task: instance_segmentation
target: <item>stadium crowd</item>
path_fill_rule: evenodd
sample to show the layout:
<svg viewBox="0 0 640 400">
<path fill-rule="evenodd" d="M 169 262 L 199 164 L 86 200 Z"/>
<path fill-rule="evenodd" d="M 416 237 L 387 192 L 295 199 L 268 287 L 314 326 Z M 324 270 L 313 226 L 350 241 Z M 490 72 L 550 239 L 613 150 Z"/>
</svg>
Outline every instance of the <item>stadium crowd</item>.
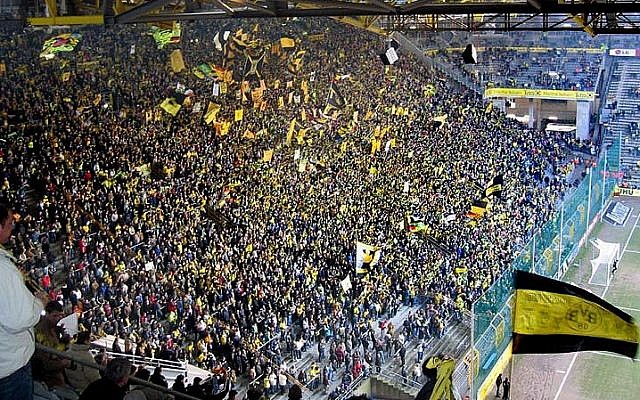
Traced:
<svg viewBox="0 0 640 400">
<path fill-rule="evenodd" d="M 565 48 L 547 47 L 543 44 L 539 44 L 530 48 L 519 46 L 508 47 L 487 46 L 478 51 L 479 67 L 473 64 L 464 66 L 462 69 L 473 82 L 483 83 L 489 87 L 532 88 L 558 90 L 571 90 L 594 91 L 603 58 L 597 49 L 574 49 L 570 52 Z M 461 51 L 440 49 L 437 53 L 442 60 L 448 64 L 455 65 L 459 60 Z"/>
<path fill-rule="evenodd" d="M 445 333 L 446 322 L 467 309 L 510 263 L 514 252 L 550 217 L 569 186 L 560 172 L 568 153 L 559 140 L 525 128 L 495 112 L 487 112 L 480 98 L 439 78 L 437 73 L 402 52 L 398 64 L 385 69 L 377 54 L 384 49 L 381 38 L 325 19 L 306 20 L 184 24 L 180 43 L 158 48 L 145 27 L 87 29 L 75 50 L 46 61 L 38 57 L 47 34 L 38 31 L 0 38 L 0 57 L 7 68 L 0 80 L 0 162 L 1 198 L 21 215 L 10 247 L 26 273 L 66 307 L 79 313 L 79 326 L 95 335 L 111 334 L 126 339 L 126 348 L 116 350 L 169 359 L 182 359 L 209 369 L 226 368 L 230 379 L 263 377 L 266 394 L 283 390 L 279 370 L 290 353 L 295 358 L 311 346 L 317 346 L 321 357 L 312 377 L 290 370 L 300 381 L 325 381 L 344 364 L 348 381 L 396 350 L 399 334 L 422 338 Z M 232 36 L 242 27 L 247 39 L 267 48 L 260 74 L 266 88 L 261 102 L 240 90 L 250 62 L 237 50 L 233 60 L 214 48 L 213 36 L 228 29 Z M 481 196 L 485 184 L 498 174 L 505 176 L 502 196 L 493 197 L 488 213 L 474 225 L 464 217 L 471 203 Z M 356 275 L 356 241 L 381 247 L 381 259 L 368 275 Z M 216 82 L 192 74 L 192 68 L 206 61 L 233 71 L 233 82 Z M 404 328 L 383 324 L 403 305 L 424 304 Z M 401 225 L 407 214 L 423 218 L 434 241 L 427 241 L 425 234 L 408 234 Z M 189 98 L 174 117 L 158 107 L 166 97 Z M 174 74 L 168 61 L 175 48 L 181 48 L 188 70 Z M 202 120 L 210 100 L 221 106 L 215 121 L 209 124 Z M 271 46 L 283 37 L 296 38 L 295 50 Z M 297 69 L 288 69 L 293 51 L 306 50 Z M 348 276 L 353 287 L 345 291 L 340 283 Z M 174 95 L 179 83 L 184 96 Z M 227 85 L 226 93 L 211 92 Z"/>
</svg>

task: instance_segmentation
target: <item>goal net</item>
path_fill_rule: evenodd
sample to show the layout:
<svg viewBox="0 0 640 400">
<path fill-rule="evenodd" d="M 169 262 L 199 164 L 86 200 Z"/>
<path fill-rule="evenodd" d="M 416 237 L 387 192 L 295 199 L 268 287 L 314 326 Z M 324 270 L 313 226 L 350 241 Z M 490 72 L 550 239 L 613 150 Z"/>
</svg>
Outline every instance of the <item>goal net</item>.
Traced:
<svg viewBox="0 0 640 400">
<path fill-rule="evenodd" d="M 597 250 L 597 257 L 591 260 L 591 276 L 588 284 L 604 286 L 608 286 L 610 282 L 614 263 L 619 259 L 620 245 L 619 243 L 613 243 L 605 242 L 599 239 L 591 240 L 591 243 L 594 247 L 594 258 Z"/>
</svg>

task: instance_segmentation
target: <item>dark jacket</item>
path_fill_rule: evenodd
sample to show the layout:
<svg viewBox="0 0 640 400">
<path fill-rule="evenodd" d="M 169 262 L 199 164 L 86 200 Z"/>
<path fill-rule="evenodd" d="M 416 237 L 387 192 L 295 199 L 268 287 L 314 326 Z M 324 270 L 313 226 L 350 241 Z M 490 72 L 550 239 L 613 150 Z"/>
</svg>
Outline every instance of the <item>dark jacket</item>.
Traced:
<svg viewBox="0 0 640 400">
<path fill-rule="evenodd" d="M 118 384 L 108 379 L 102 378 L 90 384 L 82 393 L 79 400 L 122 400 L 126 393 L 126 389 L 117 385 Z"/>
</svg>

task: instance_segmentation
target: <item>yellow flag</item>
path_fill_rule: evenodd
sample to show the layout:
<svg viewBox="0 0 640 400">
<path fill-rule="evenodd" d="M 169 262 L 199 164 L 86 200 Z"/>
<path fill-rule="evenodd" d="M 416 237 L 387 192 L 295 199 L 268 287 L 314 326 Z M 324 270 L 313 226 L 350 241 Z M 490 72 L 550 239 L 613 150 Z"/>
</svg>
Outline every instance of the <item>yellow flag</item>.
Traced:
<svg viewBox="0 0 640 400">
<path fill-rule="evenodd" d="M 165 111 L 173 116 L 176 116 L 181 107 L 181 105 L 176 102 L 175 98 L 167 98 L 160 104 L 160 108 L 161 108 Z"/>
<path fill-rule="evenodd" d="M 186 69 L 181 51 L 181 50 L 177 49 L 173 50 L 170 56 L 171 66 L 174 73 L 178 73 Z"/>
<path fill-rule="evenodd" d="M 309 128 L 303 128 L 299 130 L 297 134 L 297 141 L 299 145 L 304 145 L 304 139 L 305 135 Z"/>
<path fill-rule="evenodd" d="M 301 108 L 301 119 L 302 121 L 306 121 L 307 120 L 306 113 L 305 109 L 303 108 Z"/>
<path fill-rule="evenodd" d="M 373 155 L 380 149 L 381 141 L 376 139 L 372 139 L 371 145 L 372 143 L 371 151 L 371 155 Z"/>
<path fill-rule="evenodd" d="M 205 114 L 205 121 L 207 124 L 211 124 L 216 118 L 218 112 L 220 111 L 221 107 L 220 105 L 212 102 L 209 102 L 207 110 Z"/>
<path fill-rule="evenodd" d="M 242 137 L 244 138 L 251 139 L 255 139 L 255 133 L 249 129 L 246 129 Z"/>
<path fill-rule="evenodd" d="M 204 79 L 205 78 L 205 74 L 199 69 L 196 67 L 195 66 L 192 70 L 192 73 L 197 77 L 200 79 Z"/>
<path fill-rule="evenodd" d="M 231 122 L 229 121 L 225 121 L 223 122 L 222 122 L 220 135 L 223 136 L 229 133 Z"/>
<path fill-rule="evenodd" d="M 291 38 L 283 37 L 280 40 L 280 44 L 281 48 L 291 48 L 295 47 L 295 40 Z"/>
<path fill-rule="evenodd" d="M 243 120 L 243 109 L 237 109 L 236 111 L 235 109 L 234 120 L 236 122 L 238 122 Z"/>
<path fill-rule="evenodd" d="M 493 102 L 489 102 L 486 107 L 485 109 L 485 113 L 491 113 L 491 112 L 493 108 Z"/>
<path fill-rule="evenodd" d="M 286 142 L 287 145 L 290 145 L 292 140 L 294 131 L 295 131 L 296 120 L 295 118 L 291 120 L 289 128 L 287 133 Z"/>
<path fill-rule="evenodd" d="M 369 112 L 368 110 L 366 114 L 365 113 L 364 121 L 369 121 L 369 120 L 373 119 L 373 112 L 369 110 Z"/>
<path fill-rule="evenodd" d="M 70 78 L 70 72 L 64 72 L 61 77 L 62 81 L 63 82 L 67 82 Z"/>
<path fill-rule="evenodd" d="M 274 151 L 273 149 L 269 149 L 264 151 L 262 161 L 265 162 L 270 162 L 273 156 Z"/>
<path fill-rule="evenodd" d="M 284 98 L 283 96 L 279 96 L 278 101 L 278 109 L 280 109 L 284 108 Z"/>
<path fill-rule="evenodd" d="M 263 91 L 261 88 L 257 88 L 253 90 L 252 89 L 251 94 L 252 100 L 254 108 L 258 108 L 261 106 L 263 99 Z"/>
<path fill-rule="evenodd" d="M 233 81 L 233 71 L 231 70 L 226 70 L 224 74 L 224 82 L 227 83 L 232 83 Z"/>
</svg>

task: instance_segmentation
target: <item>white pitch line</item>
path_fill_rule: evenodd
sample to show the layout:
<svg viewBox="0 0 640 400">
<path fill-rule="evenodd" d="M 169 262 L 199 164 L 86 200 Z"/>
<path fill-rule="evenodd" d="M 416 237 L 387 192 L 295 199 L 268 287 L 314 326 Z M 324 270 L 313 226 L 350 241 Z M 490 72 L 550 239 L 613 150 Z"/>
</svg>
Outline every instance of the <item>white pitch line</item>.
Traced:
<svg viewBox="0 0 640 400">
<path fill-rule="evenodd" d="M 625 356 L 612 353 L 597 351 L 593 351 L 589 353 L 591 353 L 606 356 L 610 357 L 619 358 L 627 360 L 630 360 L 629 358 Z M 640 361 L 640 359 L 634 358 L 630 361 Z"/>
<path fill-rule="evenodd" d="M 640 309 L 635 308 L 627 307 L 616 305 L 616 307 L 623 310 L 627 310 L 631 311 L 640 312 Z"/>
<path fill-rule="evenodd" d="M 565 385 L 567 379 L 574 364 L 578 354 L 576 351 L 573 356 L 571 361 L 562 380 L 559 388 L 553 400 L 558 400 L 559 397 L 564 385 Z"/>
<path fill-rule="evenodd" d="M 640 251 L 630 250 L 626 250 L 626 252 L 631 253 L 640 254 Z"/>
<path fill-rule="evenodd" d="M 553 400 L 558 400 L 563 388 L 579 353 L 575 352 L 573 356 L 570 364 L 563 378 L 556 394 Z M 624 254 L 627 248 L 635 229 L 638 225 L 638 221 L 640 220 L 640 214 L 639 214 L 631 230 L 624 246 L 620 254 L 620 258 Z M 608 284 L 604 290 L 603 294 L 600 297 L 604 299 L 607 292 L 610 286 Z"/>
</svg>

